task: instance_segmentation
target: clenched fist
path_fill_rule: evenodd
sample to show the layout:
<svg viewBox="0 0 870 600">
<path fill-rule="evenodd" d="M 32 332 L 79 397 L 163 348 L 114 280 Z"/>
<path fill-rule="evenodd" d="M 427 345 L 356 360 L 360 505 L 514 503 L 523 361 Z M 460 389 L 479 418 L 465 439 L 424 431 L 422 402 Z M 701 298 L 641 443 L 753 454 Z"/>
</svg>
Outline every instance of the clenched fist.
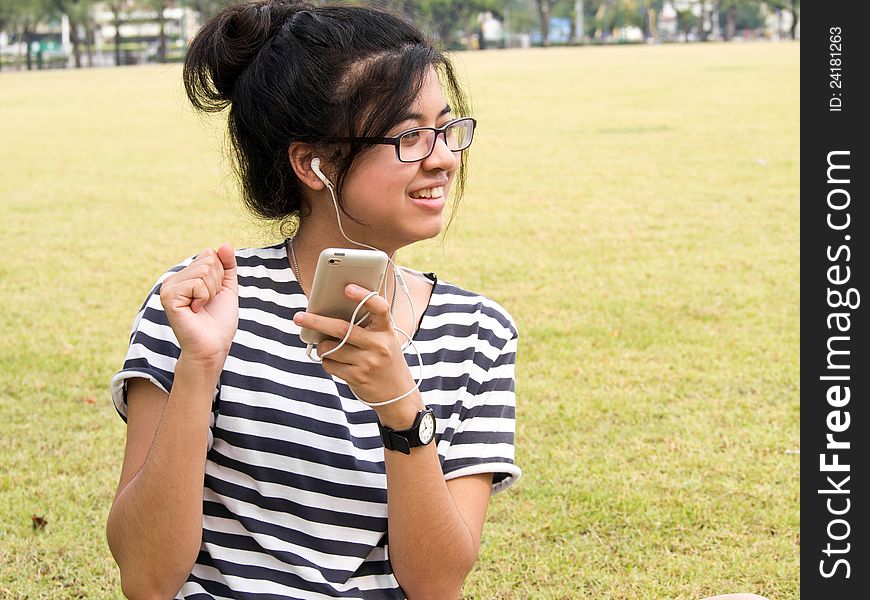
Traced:
<svg viewBox="0 0 870 600">
<path fill-rule="evenodd" d="M 163 281 L 160 292 L 160 300 L 186 361 L 210 369 L 222 370 L 238 325 L 238 293 L 237 266 L 233 248 L 227 244 L 222 244 L 217 251 L 209 249 L 200 254 L 184 269 L 168 277 Z"/>
</svg>

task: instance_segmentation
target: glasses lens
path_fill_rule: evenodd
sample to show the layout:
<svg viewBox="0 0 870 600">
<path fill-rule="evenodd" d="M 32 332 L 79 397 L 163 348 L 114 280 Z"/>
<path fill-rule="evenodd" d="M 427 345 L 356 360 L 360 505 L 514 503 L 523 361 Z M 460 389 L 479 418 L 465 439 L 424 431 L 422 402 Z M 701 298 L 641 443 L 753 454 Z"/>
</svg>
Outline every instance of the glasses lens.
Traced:
<svg viewBox="0 0 870 600">
<path fill-rule="evenodd" d="M 408 132 L 401 136 L 399 142 L 399 154 L 400 160 L 409 162 L 423 159 L 430 153 L 434 143 L 434 132 L 426 130 L 417 130 Z"/>
<path fill-rule="evenodd" d="M 474 122 L 469 119 L 462 119 L 452 124 L 447 128 L 445 136 L 449 150 L 458 151 L 466 149 L 470 146 L 472 139 L 474 126 Z"/>
<path fill-rule="evenodd" d="M 407 132 L 399 137 L 399 160 L 406 162 L 412 162 L 424 159 L 432 153 L 437 139 L 436 133 L 429 129 L 422 129 Z M 462 151 L 471 145 L 475 123 L 471 118 L 458 120 L 447 127 L 444 132 L 444 137 L 448 148 L 452 151 Z"/>
</svg>

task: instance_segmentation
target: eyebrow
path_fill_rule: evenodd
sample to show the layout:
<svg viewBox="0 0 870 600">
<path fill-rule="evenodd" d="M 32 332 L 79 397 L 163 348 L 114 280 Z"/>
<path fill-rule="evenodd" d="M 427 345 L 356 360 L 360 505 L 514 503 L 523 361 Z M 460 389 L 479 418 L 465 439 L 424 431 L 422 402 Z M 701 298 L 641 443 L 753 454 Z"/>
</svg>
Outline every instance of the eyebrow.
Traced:
<svg viewBox="0 0 870 600">
<path fill-rule="evenodd" d="M 420 113 L 406 113 L 402 115 L 402 121 L 415 120 L 419 121 L 423 119 L 424 115 Z M 439 117 L 443 116 L 453 111 L 448 103 L 441 111 L 438 116 Z"/>
</svg>

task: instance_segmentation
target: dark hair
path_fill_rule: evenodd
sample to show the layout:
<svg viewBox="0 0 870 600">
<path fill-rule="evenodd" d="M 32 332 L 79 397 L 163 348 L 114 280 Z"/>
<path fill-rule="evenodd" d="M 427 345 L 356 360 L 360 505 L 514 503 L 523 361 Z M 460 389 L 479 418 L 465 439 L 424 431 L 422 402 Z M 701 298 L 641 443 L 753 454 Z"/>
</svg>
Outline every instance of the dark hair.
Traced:
<svg viewBox="0 0 870 600">
<path fill-rule="evenodd" d="M 185 60 L 183 78 L 188 98 L 195 108 L 205 112 L 220 112 L 229 106 L 228 125 L 234 165 L 241 182 L 243 201 L 260 218 L 285 221 L 299 213 L 303 205 L 300 184 L 288 158 L 288 147 L 295 140 L 312 144 L 337 169 L 336 188 L 339 192 L 356 158 L 372 145 L 360 143 L 338 145 L 326 143 L 333 137 L 382 137 L 403 120 L 408 107 L 416 100 L 430 66 L 436 69 L 454 113 L 467 117 L 468 105 L 449 60 L 410 21 L 385 9 L 354 5 L 317 5 L 298 0 L 257 0 L 227 6 L 208 21 L 192 41 Z M 466 157 L 463 152 L 456 180 L 454 203 L 461 197 L 465 185 Z"/>
</svg>

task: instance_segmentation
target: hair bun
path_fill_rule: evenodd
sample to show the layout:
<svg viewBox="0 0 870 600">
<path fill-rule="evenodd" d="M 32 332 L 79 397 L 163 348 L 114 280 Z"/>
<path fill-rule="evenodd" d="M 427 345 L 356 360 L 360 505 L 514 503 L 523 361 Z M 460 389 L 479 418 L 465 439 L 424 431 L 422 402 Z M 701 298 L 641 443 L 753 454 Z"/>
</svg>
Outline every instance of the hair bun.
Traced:
<svg viewBox="0 0 870 600">
<path fill-rule="evenodd" d="M 236 82 L 239 76 L 292 15 L 302 10 L 314 10 L 315 6 L 303 0 L 256 0 L 229 5 L 213 16 L 203 27 L 191 42 L 185 61 L 183 78 L 187 94 L 194 107 L 205 112 L 219 112 L 231 103 Z"/>
</svg>

